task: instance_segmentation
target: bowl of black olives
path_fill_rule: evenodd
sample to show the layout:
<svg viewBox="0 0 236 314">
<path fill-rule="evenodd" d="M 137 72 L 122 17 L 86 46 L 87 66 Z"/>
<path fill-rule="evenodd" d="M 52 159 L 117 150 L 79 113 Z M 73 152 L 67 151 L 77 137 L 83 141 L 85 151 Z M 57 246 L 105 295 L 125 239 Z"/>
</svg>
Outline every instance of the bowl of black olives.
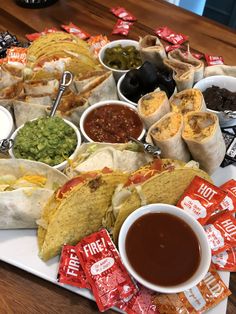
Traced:
<svg viewBox="0 0 236 314">
<path fill-rule="evenodd" d="M 137 106 L 138 101 L 142 96 L 155 90 L 162 90 L 166 92 L 168 98 L 170 98 L 176 89 L 176 85 L 171 71 L 165 68 L 159 69 L 152 63 L 146 60 L 140 68 L 136 69 L 132 69 L 119 78 L 117 85 L 117 90 L 119 99 L 121 100 Z"/>
</svg>

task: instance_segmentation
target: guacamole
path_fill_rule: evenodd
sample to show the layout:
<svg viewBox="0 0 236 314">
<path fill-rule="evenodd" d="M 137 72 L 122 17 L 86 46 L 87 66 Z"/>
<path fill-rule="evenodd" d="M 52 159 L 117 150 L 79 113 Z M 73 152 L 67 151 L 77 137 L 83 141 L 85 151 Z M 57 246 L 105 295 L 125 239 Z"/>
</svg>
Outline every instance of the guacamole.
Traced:
<svg viewBox="0 0 236 314">
<path fill-rule="evenodd" d="M 45 163 L 51 166 L 54 166 L 59 164 L 66 160 L 74 151 L 76 147 L 77 143 L 77 137 L 75 132 L 73 128 L 67 124 L 64 120 L 58 117 L 43 117 L 38 119 L 31 121 L 26 122 L 24 126 L 19 130 L 16 136 L 14 146 L 14 155 L 16 158 L 20 158 L 38 161 Z"/>
</svg>

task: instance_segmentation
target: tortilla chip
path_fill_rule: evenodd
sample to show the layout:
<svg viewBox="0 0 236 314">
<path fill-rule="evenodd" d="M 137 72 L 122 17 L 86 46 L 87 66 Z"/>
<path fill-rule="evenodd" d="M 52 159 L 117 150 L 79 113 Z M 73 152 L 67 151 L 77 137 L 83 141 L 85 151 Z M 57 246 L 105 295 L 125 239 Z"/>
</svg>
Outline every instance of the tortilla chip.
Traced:
<svg viewBox="0 0 236 314">
<path fill-rule="evenodd" d="M 123 223 L 128 216 L 134 211 L 141 206 L 141 202 L 145 197 L 146 204 L 158 203 L 162 203 L 175 205 L 184 191 L 196 175 L 201 177 L 211 182 L 212 181 L 208 174 L 202 170 L 198 169 L 186 168 L 179 168 L 172 171 L 165 171 L 160 174 L 158 174 L 146 181 L 140 185 L 141 189 L 141 195 L 140 195 L 134 185 L 131 195 L 125 200 L 125 202 L 121 206 L 113 228 L 113 238 L 116 244 L 117 243 L 120 229 Z"/>
<path fill-rule="evenodd" d="M 102 219 L 104 215 L 111 203 L 111 199 L 116 186 L 120 183 L 124 183 L 127 179 L 127 175 L 117 172 L 106 174 L 102 174 L 94 179 L 89 180 L 84 184 L 78 184 L 68 196 L 61 200 L 59 205 L 51 217 L 48 225 L 43 243 L 42 242 L 43 232 L 40 228 L 39 235 L 39 242 L 41 249 L 39 255 L 42 259 L 46 261 L 60 253 L 61 247 L 66 243 L 72 245 L 77 244 L 83 237 L 99 230 L 102 225 Z"/>
</svg>

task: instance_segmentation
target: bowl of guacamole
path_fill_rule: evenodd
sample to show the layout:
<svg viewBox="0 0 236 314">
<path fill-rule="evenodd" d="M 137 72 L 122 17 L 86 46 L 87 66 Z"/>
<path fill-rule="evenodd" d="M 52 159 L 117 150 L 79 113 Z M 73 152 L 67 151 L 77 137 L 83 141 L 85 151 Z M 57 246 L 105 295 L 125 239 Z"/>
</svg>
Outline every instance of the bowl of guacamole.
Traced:
<svg viewBox="0 0 236 314">
<path fill-rule="evenodd" d="M 11 138 L 14 140 L 14 145 L 9 151 L 10 156 L 13 158 L 19 158 L 43 162 L 59 170 L 63 170 L 67 164 L 69 158 L 73 158 L 81 143 L 81 136 L 77 127 L 73 123 L 56 116 L 54 117 L 43 117 L 29 121 L 17 129 L 16 129 Z"/>
</svg>

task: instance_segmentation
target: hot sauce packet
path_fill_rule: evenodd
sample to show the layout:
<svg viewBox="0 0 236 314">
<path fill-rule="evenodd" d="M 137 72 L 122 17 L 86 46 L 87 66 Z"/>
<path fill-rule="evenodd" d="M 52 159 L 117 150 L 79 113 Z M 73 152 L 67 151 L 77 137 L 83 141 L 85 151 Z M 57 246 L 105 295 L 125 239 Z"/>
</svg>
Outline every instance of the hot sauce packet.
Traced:
<svg viewBox="0 0 236 314">
<path fill-rule="evenodd" d="M 236 219 L 232 216 L 231 212 L 226 212 L 219 216 L 219 217 L 216 221 L 211 224 L 204 226 L 205 231 L 212 251 L 212 255 L 219 254 L 219 253 L 232 248 L 236 246 Z"/>
<path fill-rule="evenodd" d="M 83 239 L 81 241 L 76 247 L 76 251 L 87 279 L 90 285 L 99 309 L 100 311 L 104 311 L 124 300 L 128 300 L 138 291 L 122 263 L 117 250 L 106 230 L 103 229 L 98 232 L 94 233 Z"/>
<path fill-rule="evenodd" d="M 212 258 L 212 263 L 215 265 L 216 269 L 225 271 L 236 272 L 236 247 L 233 247 L 228 250 L 222 252 L 216 255 L 213 255 Z"/>
<path fill-rule="evenodd" d="M 102 47 L 106 45 L 109 41 L 107 37 L 102 35 L 98 35 L 96 36 L 92 36 L 88 39 L 87 43 L 89 44 L 91 52 L 97 57 Z"/>
<path fill-rule="evenodd" d="M 223 65 L 224 63 L 223 57 L 221 56 L 213 56 L 206 54 L 205 53 L 205 58 L 208 66 L 219 65 Z"/>
<path fill-rule="evenodd" d="M 228 210 L 232 213 L 236 212 L 236 182 L 233 178 L 222 185 L 219 187 L 228 194 L 226 196 L 220 204 L 220 210 Z"/>
<path fill-rule="evenodd" d="M 157 307 L 160 313 L 167 314 L 201 314 L 215 306 L 231 294 L 230 290 L 226 286 L 215 269 L 212 266 L 211 268 L 203 280 L 196 286 L 190 289 L 180 293 L 176 294 L 162 294 L 156 295 L 153 302 Z"/>
<path fill-rule="evenodd" d="M 156 29 L 155 28 L 155 33 L 161 38 L 175 45 L 177 44 L 181 44 L 187 41 L 189 37 L 181 33 L 176 33 L 172 30 L 166 26 L 164 26 Z"/>
<path fill-rule="evenodd" d="M 71 22 L 67 25 L 61 25 L 62 28 L 67 32 L 78 37 L 79 37 L 79 38 L 84 40 L 89 38 L 90 36 L 90 34 L 84 31 L 80 28 Z"/>
<path fill-rule="evenodd" d="M 126 36 L 127 36 L 129 32 L 131 27 L 133 24 L 132 22 L 124 21 L 120 19 L 118 19 L 117 22 L 114 27 L 112 31 L 112 34 L 120 34 Z"/>
<path fill-rule="evenodd" d="M 15 47 L 7 49 L 6 58 L 5 57 L 4 62 L 6 62 L 10 64 L 21 63 L 19 64 L 25 65 L 26 63 L 27 48 L 18 47 Z"/>
<path fill-rule="evenodd" d="M 137 19 L 134 15 L 128 12 L 125 8 L 121 7 L 114 7 L 116 8 L 111 8 L 110 11 L 117 17 L 125 21 L 136 21 Z"/>
<path fill-rule="evenodd" d="M 52 28 L 47 28 L 43 31 L 38 33 L 26 34 L 25 36 L 29 41 L 33 41 L 40 37 L 42 35 L 48 34 L 49 33 L 58 32 L 59 30 L 54 27 Z"/>
<path fill-rule="evenodd" d="M 178 44 L 174 45 L 167 45 L 165 46 L 165 50 L 167 53 L 176 49 L 183 49 L 183 46 L 182 46 Z"/>
<path fill-rule="evenodd" d="M 225 197 L 226 193 L 219 188 L 198 176 L 196 176 L 192 181 L 179 200 L 177 206 L 185 210 L 195 218 L 203 225 L 207 222 L 211 215 L 219 206 L 219 205 Z"/>
<path fill-rule="evenodd" d="M 68 245 L 64 245 L 61 254 L 59 265 L 57 280 L 61 283 L 67 284 L 81 288 L 90 288 L 90 285 L 89 285 L 84 272 L 81 265 L 78 257 L 75 250 L 75 246 Z"/>
</svg>

